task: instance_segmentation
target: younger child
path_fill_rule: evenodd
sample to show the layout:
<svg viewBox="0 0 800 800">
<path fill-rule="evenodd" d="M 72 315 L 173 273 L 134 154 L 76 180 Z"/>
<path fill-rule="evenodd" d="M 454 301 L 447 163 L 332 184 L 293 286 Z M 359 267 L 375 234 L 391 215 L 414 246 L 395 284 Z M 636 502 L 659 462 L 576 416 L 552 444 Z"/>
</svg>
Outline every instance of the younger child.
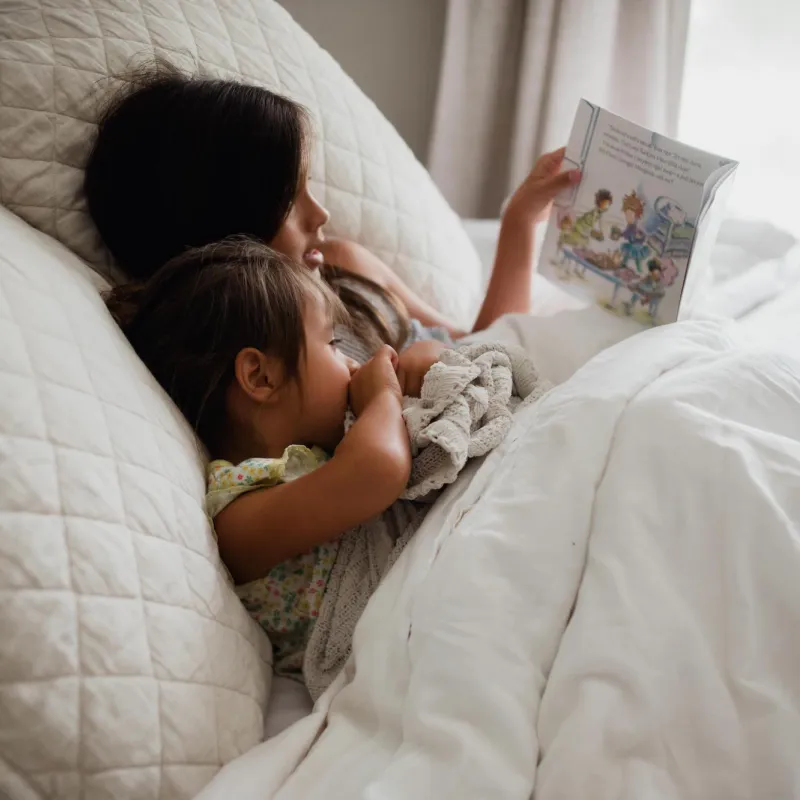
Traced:
<svg viewBox="0 0 800 800">
<path fill-rule="evenodd" d="M 334 560 L 338 536 L 390 507 L 406 487 L 412 458 L 402 413 L 402 394 L 415 391 L 439 351 L 409 363 L 398 381 L 398 355 L 385 345 L 362 368 L 339 352 L 333 326 L 342 319 L 343 306 L 316 274 L 253 240 L 234 239 L 188 251 L 170 261 L 138 289 L 122 288 L 112 291 L 106 301 L 135 350 L 187 418 L 214 459 L 208 467 L 207 511 L 212 518 L 222 558 L 232 576 L 243 604 L 267 632 L 274 647 L 276 672 L 299 675 L 303 654 Z M 345 435 L 344 422 L 348 406 L 357 418 Z"/>
</svg>

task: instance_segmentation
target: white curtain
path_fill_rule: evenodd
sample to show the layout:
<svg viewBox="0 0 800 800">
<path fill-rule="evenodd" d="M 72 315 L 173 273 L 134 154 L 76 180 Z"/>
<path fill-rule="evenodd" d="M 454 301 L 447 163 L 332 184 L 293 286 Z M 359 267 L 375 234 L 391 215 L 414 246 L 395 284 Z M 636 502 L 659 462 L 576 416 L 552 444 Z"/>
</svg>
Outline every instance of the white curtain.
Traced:
<svg viewBox="0 0 800 800">
<path fill-rule="evenodd" d="M 583 97 L 666 135 L 674 135 L 677 126 L 690 0 L 448 0 L 443 56 L 428 161 L 432 175 L 457 212 L 468 217 L 496 217 L 503 200 L 524 177 L 540 154 L 565 143 L 579 99 Z"/>
</svg>

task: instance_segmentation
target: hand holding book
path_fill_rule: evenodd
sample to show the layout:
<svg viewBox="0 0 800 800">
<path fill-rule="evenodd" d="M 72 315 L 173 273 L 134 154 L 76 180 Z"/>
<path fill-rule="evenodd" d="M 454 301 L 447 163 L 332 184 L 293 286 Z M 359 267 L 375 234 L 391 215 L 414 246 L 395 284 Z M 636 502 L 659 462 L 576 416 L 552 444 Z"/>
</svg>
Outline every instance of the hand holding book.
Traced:
<svg viewBox="0 0 800 800">
<path fill-rule="evenodd" d="M 553 199 L 563 190 L 580 181 L 580 170 L 574 169 L 562 172 L 561 168 L 566 148 L 562 147 L 540 157 L 530 172 L 507 202 L 503 211 L 504 218 L 514 217 L 524 224 L 535 224 L 546 219 L 549 213 Z"/>
<path fill-rule="evenodd" d="M 666 138 L 585 101 L 580 103 L 569 142 L 563 154 L 564 161 L 581 170 L 581 179 L 558 194 L 553 204 L 538 271 L 615 315 L 629 319 L 633 328 L 675 321 L 685 313 L 704 273 L 723 207 L 723 198 L 738 163 Z"/>
</svg>

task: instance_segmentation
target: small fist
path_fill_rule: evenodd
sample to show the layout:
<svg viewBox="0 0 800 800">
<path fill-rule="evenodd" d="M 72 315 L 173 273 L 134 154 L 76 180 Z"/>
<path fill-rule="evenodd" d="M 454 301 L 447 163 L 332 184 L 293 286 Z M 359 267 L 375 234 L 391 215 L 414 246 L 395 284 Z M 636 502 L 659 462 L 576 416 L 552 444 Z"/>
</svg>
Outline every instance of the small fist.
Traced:
<svg viewBox="0 0 800 800">
<path fill-rule="evenodd" d="M 562 164 L 565 151 L 564 147 L 543 155 L 538 159 L 531 172 L 520 185 L 507 203 L 503 216 L 517 218 L 529 224 L 534 224 L 547 218 L 553 198 L 563 189 L 578 182 L 581 176 L 580 171 L 575 169 L 564 172 L 559 172 Z"/>
<path fill-rule="evenodd" d="M 398 368 L 397 373 L 403 396 L 420 397 L 423 380 L 426 374 L 432 365 L 438 361 L 445 347 L 441 342 L 434 340 L 426 340 L 414 343 L 400 353 L 398 360 Z"/>
<path fill-rule="evenodd" d="M 396 372 L 398 365 L 398 356 L 394 349 L 385 344 L 376 352 L 374 356 L 356 371 L 351 378 L 349 389 L 351 407 L 356 416 L 360 416 L 364 409 L 384 392 L 389 392 L 400 398 L 402 394 Z"/>
</svg>

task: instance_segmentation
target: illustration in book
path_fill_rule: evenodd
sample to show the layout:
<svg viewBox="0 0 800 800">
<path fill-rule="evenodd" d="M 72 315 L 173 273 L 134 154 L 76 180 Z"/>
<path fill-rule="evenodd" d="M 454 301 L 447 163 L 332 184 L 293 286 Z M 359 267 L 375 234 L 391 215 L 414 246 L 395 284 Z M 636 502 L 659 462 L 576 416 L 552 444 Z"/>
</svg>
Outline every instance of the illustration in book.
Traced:
<svg viewBox="0 0 800 800">
<path fill-rule="evenodd" d="M 683 304 L 689 269 L 703 271 L 701 262 L 716 235 L 722 205 L 721 188 L 728 188 L 737 163 L 690 147 L 654 133 L 582 100 L 566 151 L 565 166 L 581 168 L 581 183 L 561 194 L 554 204 L 539 268 L 542 273 L 611 312 L 646 326 L 675 321 Z"/>
</svg>

